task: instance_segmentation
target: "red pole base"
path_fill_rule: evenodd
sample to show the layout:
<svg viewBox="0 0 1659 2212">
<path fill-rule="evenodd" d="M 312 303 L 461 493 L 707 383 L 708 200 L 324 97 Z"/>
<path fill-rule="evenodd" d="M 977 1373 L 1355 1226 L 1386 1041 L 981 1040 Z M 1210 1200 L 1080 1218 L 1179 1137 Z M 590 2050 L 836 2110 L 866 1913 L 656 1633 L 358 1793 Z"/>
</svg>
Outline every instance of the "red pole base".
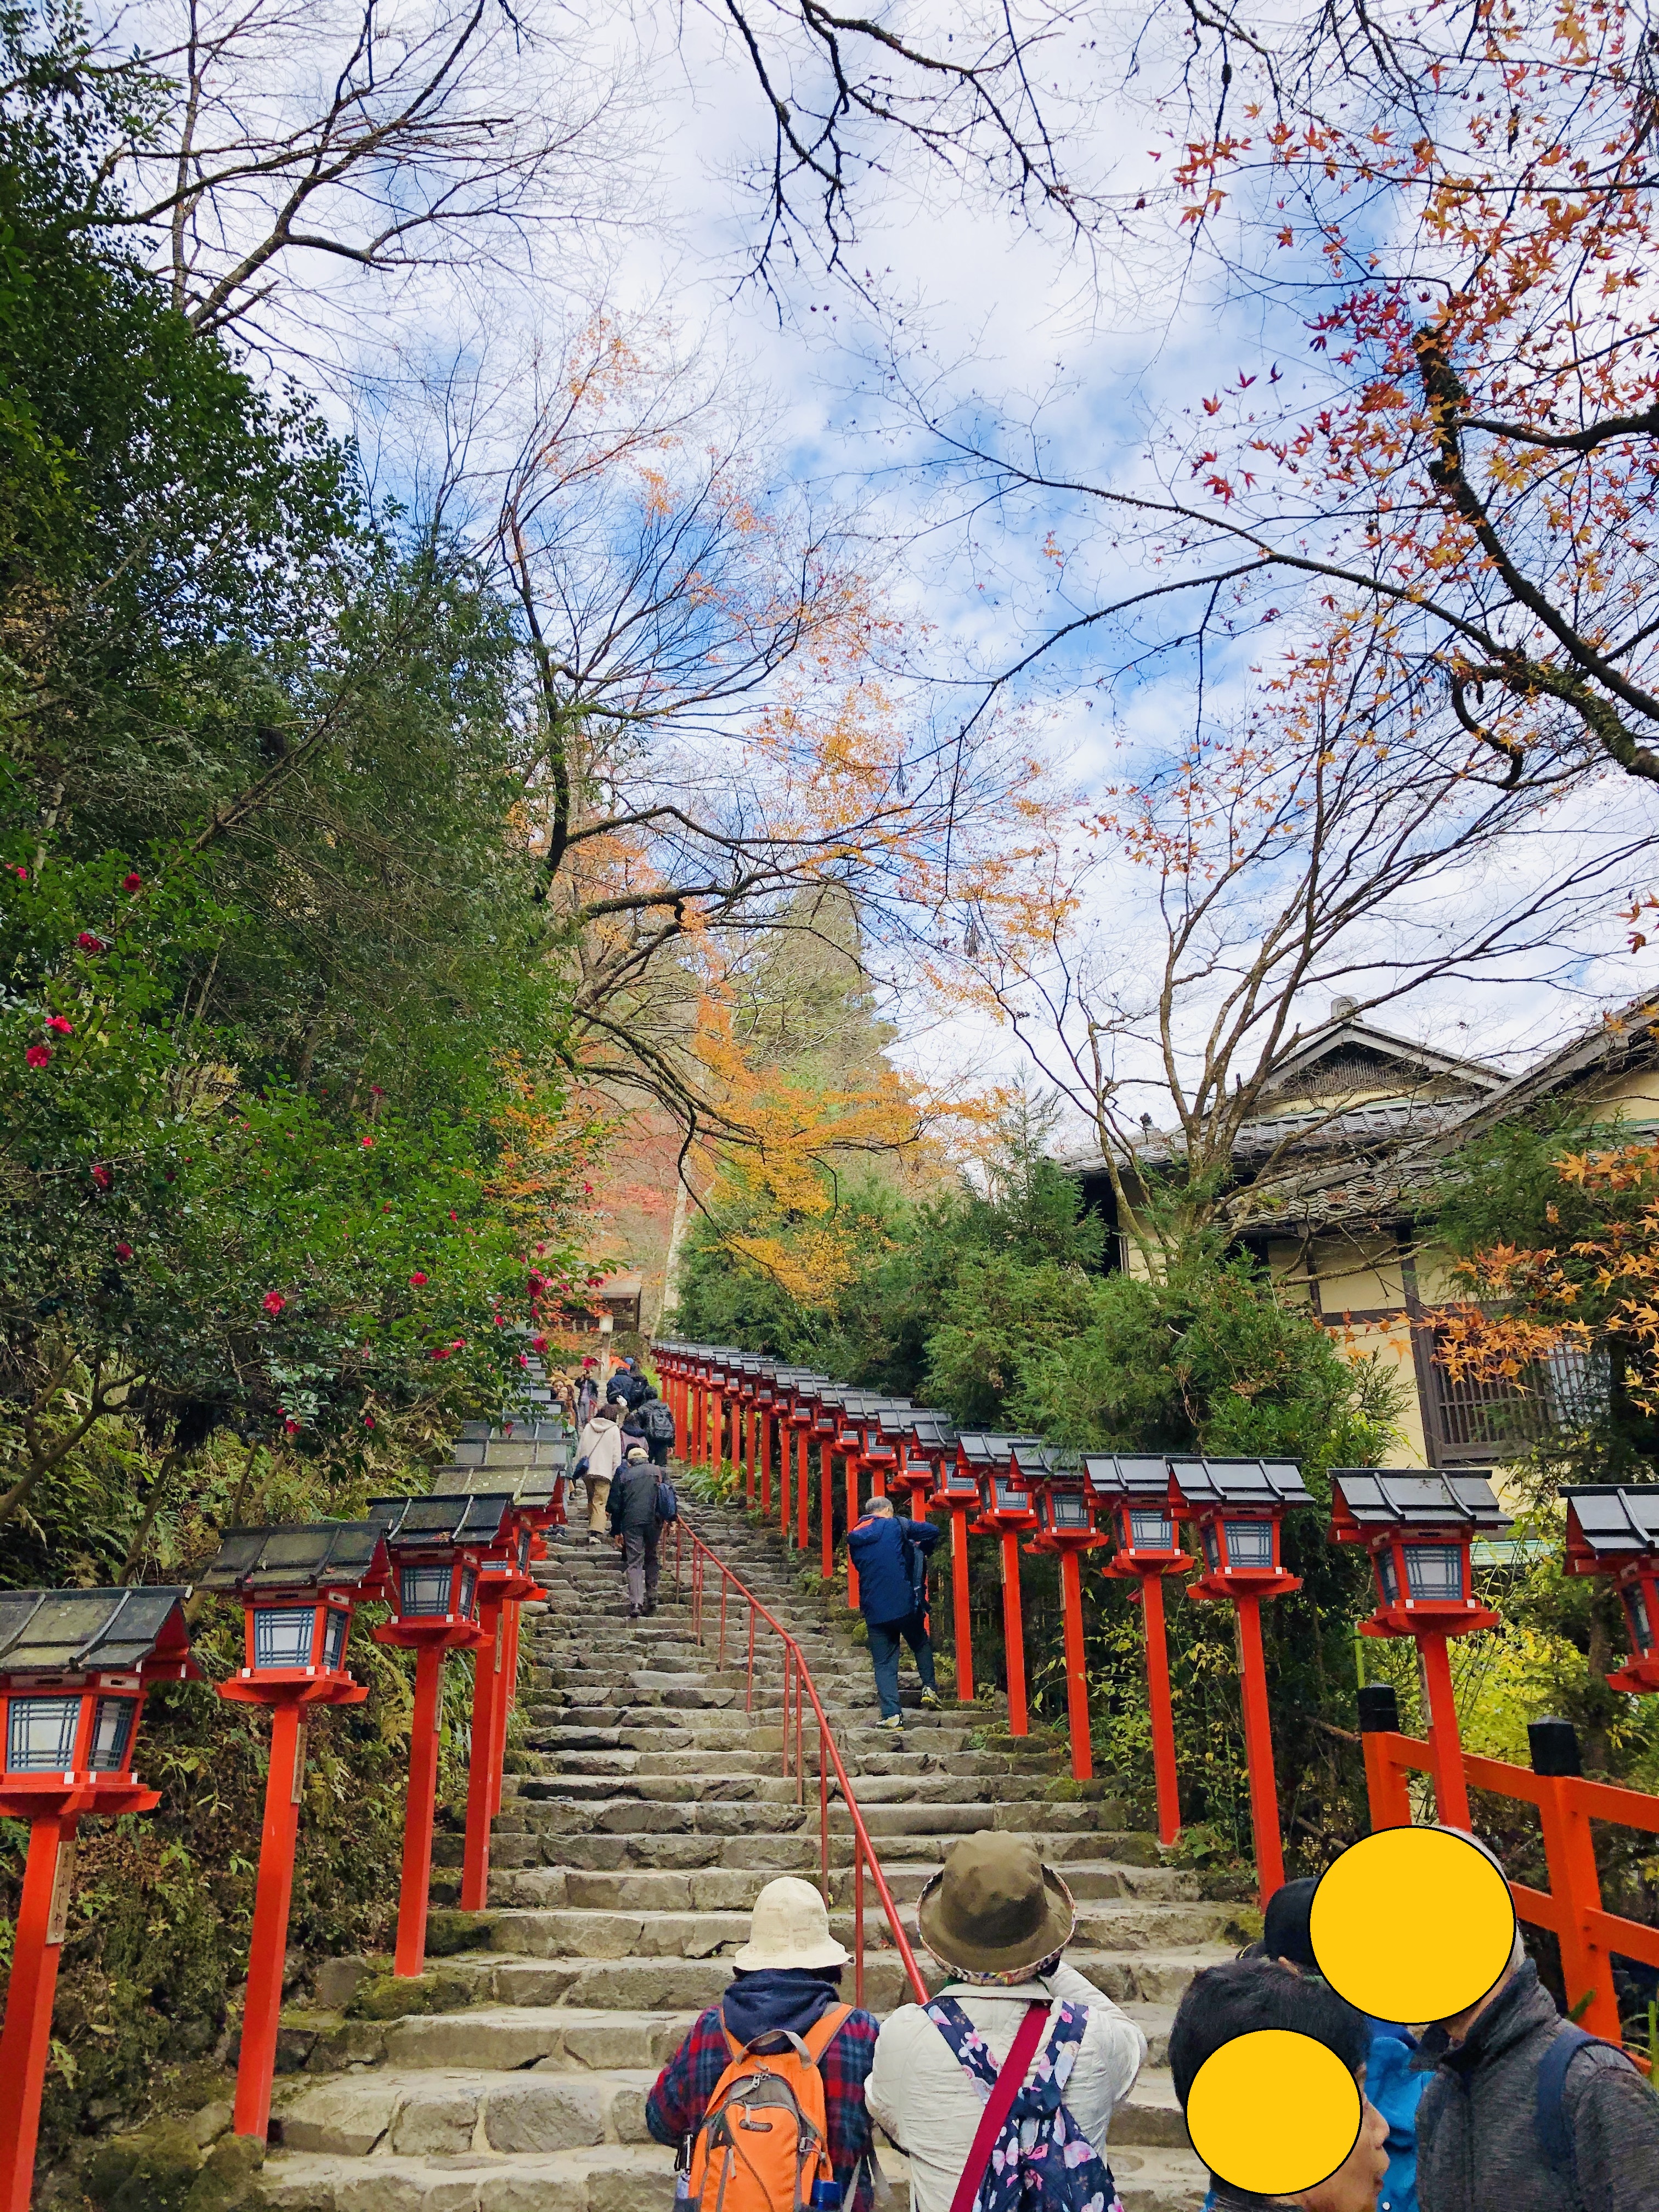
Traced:
<svg viewBox="0 0 1659 2212">
<path fill-rule="evenodd" d="M 1240 1595 L 1234 1600 L 1238 1630 L 1242 1698 L 1260 1900 L 1264 1906 L 1285 1881 L 1258 1597 Z"/>
<path fill-rule="evenodd" d="M 1158 1813 L 1158 1831 L 1161 1844 L 1171 1845 L 1180 1838 L 1181 1820 L 1162 1575 L 1154 1571 L 1140 1577 L 1146 1670 Z"/>
<path fill-rule="evenodd" d="M 486 1636 L 475 1652 L 465 1838 L 460 1898 L 463 1911 L 484 1911 L 488 1901 L 491 1826 L 495 1806 L 498 1706 L 504 1705 L 505 1610 L 503 1599 L 485 1595 L 480 1600 L 479 1614 Z"/>
<path fill-rule="evenodd" d="M 399 1913 L 393 1975 L 413 1978 L 423 1972 L 438 1770 L 441 1679 L 444 1655 L 441 1646 L 428 1644 L 418 1649 L 405 1817 Z"/>
<path fill-rule="evenodd" d="M 1001 1530 L 1005 1645 L 1010 1734 L 1019 1737 L 1029 1734 L 1026 1699 L 1019 1567 L 1018 1533 L 1010 1528 Z"/>
<path fill-rule="evenodd" d="M 298 1829 L 301 1713 L 297 1704 L 283 1704 L 272 1709 L 272 1735 L 233 2122 L 234 2132 L 264 2142 L 267 2137 L 284 1977 L 286 1947 Z"/>
<path fill-rule="evenodd" d="M 952 1508 L 952 1581 L 957 1696 L 959 1703 L 971 1703 L 975 1696 L 972 1650 L 967 1513 L 964 1508 Z"/>
<path fill-rule="evenodd" d="M 0 2035 L 0 2212 L 27 2212 L 32 2196 L 41 2097 L 49 2054 L 52 2009 L 63 1931 L 52 1911 L 62 1864 L 65 1901 L 73 1859 L 63 1865 L 61 1854 L 73 1851 L 79 1815 L 56 1814 L 32 1821 L 25 1876 L 15 1932 L 3 2031 Z"/>
<path fill-rule="evenodd" d="M 1068 1546 L 1062 1551 L 1060 1561 L 1068 1696 L 1068 1717 L 1073 1779 L 1091 1779 L 1094 1776 L 1083 1626 L 1081 1619 L 1079 1563 L 1076 1548 Z"/>
</svg>

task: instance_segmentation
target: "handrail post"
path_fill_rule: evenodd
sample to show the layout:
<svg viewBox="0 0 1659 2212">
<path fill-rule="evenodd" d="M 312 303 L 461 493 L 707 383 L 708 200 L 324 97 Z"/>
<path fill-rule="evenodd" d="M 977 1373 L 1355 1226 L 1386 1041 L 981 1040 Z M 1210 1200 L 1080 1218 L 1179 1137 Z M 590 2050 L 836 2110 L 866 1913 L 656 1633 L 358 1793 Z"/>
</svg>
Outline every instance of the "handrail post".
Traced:
<svg viewBox="0 0 1659 2212">
<path fill-rule="evenodd" d="M 724 1671 L 726 1629 L 727 1606 L 729 1579 L 726 1570 L 722 1565 L 720 1588 L 720 1613 L 717 1665 L 717 1671 Z"/>
<path fill-rule="evenodd" d="M 755 1603 L 751 1596 L 750 1603 L 748 1644 L 748 1679 L 746 1705 L 746 1711 L 751 1717 L 753 1712 L 755 1646 L 756 1636 L 756 1614 Z"/>
<path fill-rule="evenodd" d="M 1390 1754 L 1390 1741 L 1400 1734 L 1396 1693 L 1390 1684 L 1368 1685 L 1358 1691 L 1358 1711 L 1371 1830 L 1412 1826 L 1411 1803 L 1404 1772 Z"/>
<path fill-rule="evenodd" d="M 823 1719 L 820 1717 L 818 1724 L 819 1743 L 821 1847 L 821 1888 L 827 1911 L 830 1899 L 829 1873 L 829 1826 L 828 1758 Z"/>
<path fill-rule="evenodd" d="M 1589 1819 L 1577 1801 L 1583 1782 L 1576 1732 L 1564 1721 L 1547 1719 L 1528 1724 L 1528 1748 L 1533 1771 L 1541 1784 L 1539 1807 L 1551 1893 L 1560 1907 L 1559 1936 L 1564 1980 L 1570 2008 L 1589 1998 L 1580 2018 L 1589 2031 L 1618 2045 L 1622 2038 L 1607 1948 L 1590 1930 L 1589 1915 L 1601 1911 L 1601 1901 Z"/>
<path fill-rule="evenodd" d="M 797 1671 L 795 1709 L 795 1775 L 797 1781 L 797 1804 L 804 1809 L 804 1763 L 803 1745 L 804 1664 L 798 1663 Z"/>
</svg>

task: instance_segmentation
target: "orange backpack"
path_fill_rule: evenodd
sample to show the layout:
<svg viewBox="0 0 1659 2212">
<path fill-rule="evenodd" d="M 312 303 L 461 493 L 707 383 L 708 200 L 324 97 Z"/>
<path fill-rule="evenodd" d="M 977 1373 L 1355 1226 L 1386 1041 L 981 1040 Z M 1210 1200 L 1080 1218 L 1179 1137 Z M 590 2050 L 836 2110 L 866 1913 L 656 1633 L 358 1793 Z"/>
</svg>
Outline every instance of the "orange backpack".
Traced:
<svg viewBox="0 0 1659 2212">
<path fill-rule="evenodd" d="M 725 2030 L 733 2057 L 716 2084 L 694 2142 L 689 2175 L 690 2204 L 702 2212 L 809 2212 L 814 2182 L 834 2177 L 828 2142 L 825 2094 L 818 2062 L 854 2008 L 843 2005 L 827 2009 L 804 2039 L 787 2030 L 772 2030 L 745 2046 Z M 788 2048 L 763 2052 L 763 2045 L 785 2042 Z"/>
</svg>

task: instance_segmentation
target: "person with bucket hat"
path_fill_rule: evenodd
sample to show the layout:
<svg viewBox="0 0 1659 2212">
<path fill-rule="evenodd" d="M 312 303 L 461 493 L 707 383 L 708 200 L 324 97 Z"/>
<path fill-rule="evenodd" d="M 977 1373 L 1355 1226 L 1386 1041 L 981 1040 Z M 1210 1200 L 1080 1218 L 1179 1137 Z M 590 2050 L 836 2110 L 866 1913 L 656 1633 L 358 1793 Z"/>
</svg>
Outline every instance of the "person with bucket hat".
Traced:
<svg viewBox="0 0 1659 2212">
<path fill-rule="evenodd" d="M 850 1955 L 831 1933 L 824 1900 L 813 1884 L 786 1875 L 765 1884 L 753 1906 L 748 1942 L 732 1958 L 734 1978 L 720 2003 L 703 2011 L 662 2071 L 647 2099 L 646 2123 L 653 2139 L 681 2150 L 697 2135 L 722 2078 L 742 2053 L 754 2047 L 781 2053 L 823 2042 L 814 2057 L 823 2087 L 828 2150 L 844 2204 L 851 2202 L 854 2212 L 872 2212 L 874 2147 L 864 2092 L 876 2050 L 878 2025 L 870 2013 L 842 2005 L 839 1986 Z M 827 2014 L 844 2014 L 825 2042 L 822 2037 Z"/>
<path fill-rule="evenodd" d="M 928 2005 L 902 2007 L 883 2024 L 865 2100 L 873 2118 L 909 2156 L 913 2212 L 1008 2212 L 1021 2203 L 1030 2212 L 1112 2211 L 1117 2196 L 1103 2153 L 1112 2113 L 1132 2088 L 1147 2052 L 1140 2027 L 1060 1955 L 1073 1936 L 1076 1914 L 1069 1890 L 1027 1838 L 983 1832 L 958 1839 L 921 1894 L 916 1912 L 921 1942 L 951 1978 Z"/>
</svg>

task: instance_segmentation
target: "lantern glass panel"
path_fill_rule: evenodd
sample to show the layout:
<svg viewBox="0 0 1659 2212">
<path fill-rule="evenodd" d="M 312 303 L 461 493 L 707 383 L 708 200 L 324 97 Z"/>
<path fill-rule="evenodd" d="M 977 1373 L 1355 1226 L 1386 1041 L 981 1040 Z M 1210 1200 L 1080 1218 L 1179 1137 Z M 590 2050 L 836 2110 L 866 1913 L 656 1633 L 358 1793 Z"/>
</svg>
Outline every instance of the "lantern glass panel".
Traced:
<svg viewBox="0 0 1659 2212">
<path fill-rule="evenodd" d="M 1462 1547 L 1456 1544 L 1408 1543 L 1404 1547 L 1408 1588 L 1413 1599 L 1455 1600 L 1463 1596 Z"/>
<path fill-rule="evenodd" d="M 328 1611 L 325 1644 L 325 1667 L 329 1671 L 337 1671 L 341 1665 L 346 1641 L 349 1616 L 345 1611 L 331 1607 Z"/>
<path fill-rule="evenodd" d="M 1271 1568 L 1273 1562 L 1272 1523 L 1267 1521 L 1228 1519 L 1224 1523 L 1229 1565 L 1232 1568 Z"/>
<path fill-rule="evenodd" d="M 474 1598 L 477 1577 L 475 1568 L 469 1566 L 464 1569 L 461 1579 L 459 1599 L 459 1612 L 462 1618 L 471 1618 L 473 1611 Z"/>
<path fill-rule="evenodd" d="M 1377 1553 L 1377 1565 L 1380 1585 L 1385 1603 L 1390 1605 L 1398 1604 L 1400 1595 L 1393 1546 L 1389 1543 Z"/>
<path fill-rule="evenodd" d="M 996 1477 L 994 1482 L 994 1492 L 995 1505 L 1000 1510 L 1010 1511 L 1022 1511 L 1027 1509 L 1027 1500 L 1024 1493 L 1005 1478 Z"/>
<path fill-rule="evenodd" d="M 1632 1584 L 1625 1589 L 1623 1595 L 1632 1639 L 1638 1654 L 1645 1655 L 1654 1649 L 1654 1636 L 1646 1594 L 1639 1584 Z"/>
<path fill-rule="evenodd" d="M 1086 1530 L 1090 1524 L 1085 1499 L 1080 1495 L 1066 1492 L 1051 1493 L 1054 1525 L 1057 1529 L 1075 1530 Z"/>
<path fill-rule="evenodd" d="M 100 1698 L 96 1704 L 90 1753 L 90 1767 L 96 1771 L 119 1772 L 127 1767 L 137 1705 L 136 1700 L 125 1698 Z"/>
<path fill-rule="evenodd" d="M 1201 1528 L 1201 1538 L 1207 1567 L 1212 1571 L 1218 1571 L 1220 1564 L 1218 1538 L 1213 1522 L 1205 1522 Z"/>
<path fill-rule="evenodd" d="M 42 1772 L 70 1769 L 81 1706 L 79 1694 L 46 1696 L 12 1697 L 9 1700 L 6 1765 L 14 1772 Z"/>
<path fill-rule="evenodd" d="M 1171 1515 L 1155 1510 L 1133 1509 L 1129 1514 L 1131 1548 L 1166 1550 L 1173 1548 L 1173 1530 Z"/>
<path fill-rule="evenodd" d="M 316 1608 L 313 1607 L 257 1607 L 254 1615 L 254 1662 L 257 1668 L 295 1668 L 306 1667 L 311 1660 Z"/>
<path fill-rule="evenodd" d="M 405 1618 L 442 1618 L 450 1611 L 451 1570 L 447 1565 L 404 1565 L 399 1571 L 399 1613 Z"/>
</svg>

